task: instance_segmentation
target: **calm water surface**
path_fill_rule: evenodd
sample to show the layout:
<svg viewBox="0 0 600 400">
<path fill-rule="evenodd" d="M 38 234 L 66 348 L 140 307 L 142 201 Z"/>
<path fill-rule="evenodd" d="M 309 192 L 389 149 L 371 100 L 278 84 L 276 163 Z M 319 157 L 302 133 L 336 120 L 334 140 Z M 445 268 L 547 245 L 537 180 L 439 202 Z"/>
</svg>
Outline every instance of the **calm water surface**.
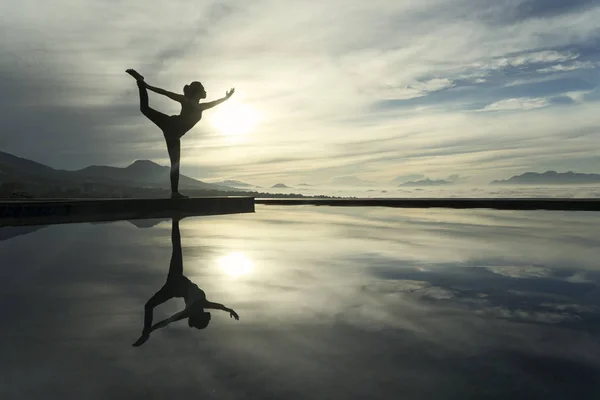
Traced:
<svg viewBox="0 0 600 400">
<path fill-rule="evenodd" d="M 184 319 L 154 332 L 142 347 L 131 347 L 142 331 L 145 303 L 165 283 L 173 249 L 171 220 L 62 225 L 31 228 L 0 228 L 0 314 L 0 399 L 212 398 L 217 399 L 518 399 L 600 399 L 600 213 L 461 210 L 410 210 L 378 208 L 286 207 L 257 206 L 256 214 L 184 218 L 180 223 L 183 273 L 213 300 L 236 310 L 241 320 L 233 320 L 226 312 L 211 310 L 212 320 L 205 330 L 190 328 Z M 184 308 L 183 299 L 173 299 L 155 308 L 154 317 L 157 322 Z"/>
</svg>

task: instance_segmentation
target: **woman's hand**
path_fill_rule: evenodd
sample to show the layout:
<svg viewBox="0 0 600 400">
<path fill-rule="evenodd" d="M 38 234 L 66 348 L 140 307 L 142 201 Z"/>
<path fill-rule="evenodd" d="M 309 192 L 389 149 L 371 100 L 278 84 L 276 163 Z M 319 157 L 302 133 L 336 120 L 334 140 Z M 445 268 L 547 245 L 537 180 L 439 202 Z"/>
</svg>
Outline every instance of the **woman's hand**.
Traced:
<svg viewBox="0 0 600 400">
<path fill-rule="evenodd" d="M 238 314 L 232 309 L 227 310 L 229 311 L 230 315 L 231 318 L 235 318 L 235 320 L 239 320 L 239 318 Z"/>
<path fill-rule="evenodd" d="M 150 336 L 150 332 L 145 330 L 146 331 L 143 331 L 141 336 L 140 337 L 132 346 L 137 347 L 141 346 L 143 344 L 148 340 Z"/>
<path fill-rule="evenodd" d="M 235 90 L 235 88 L 231 88 L 230 90 L 226 92 L 226 98 L 228 99 L 234 94 Z"/>
</svg>

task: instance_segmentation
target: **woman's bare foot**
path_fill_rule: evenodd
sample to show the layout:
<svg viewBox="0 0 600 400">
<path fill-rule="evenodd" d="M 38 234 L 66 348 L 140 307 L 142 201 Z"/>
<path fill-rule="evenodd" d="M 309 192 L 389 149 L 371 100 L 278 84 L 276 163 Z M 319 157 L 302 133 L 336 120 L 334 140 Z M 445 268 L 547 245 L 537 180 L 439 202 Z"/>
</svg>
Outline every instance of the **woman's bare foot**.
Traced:
<svg viewBox="0 0 600 400">
<path fill-rule="evenodd" d="M 144 77 L 136 71 L 133 69 L 127 69 L 126 72 L 136 79 L 138 81 L 144 81 Z"/>
<path fill-rule="evenodd" d="M 182 195 L 181 193 L 177 192 L 172 192 L 171 197 L 171 199 L 186 199 L 190 197 L 188 196 Z"/>
</svg>

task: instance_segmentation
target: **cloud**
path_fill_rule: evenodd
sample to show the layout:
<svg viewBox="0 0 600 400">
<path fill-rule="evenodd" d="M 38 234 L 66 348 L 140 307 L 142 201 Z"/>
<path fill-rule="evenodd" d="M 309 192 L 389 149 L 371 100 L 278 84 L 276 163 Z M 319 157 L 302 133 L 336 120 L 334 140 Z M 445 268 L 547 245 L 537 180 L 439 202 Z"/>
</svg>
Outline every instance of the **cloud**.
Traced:
<svg viewBox="0 0 600 400">
<path fill-rule="evenodd" d="M 551 85 L 552 82 L 557 80 L 557 76 L 550 74 L 542 76 L 537 76 L 525 78 L 521 78 L 506 82 L 504 87 L 508 87 L 524 85 L 529 85 L 541 83 Z"/>
<path fill-rule="evenodd" d="M 453 174 L 444 179 L 447 181 L 449 181 L 453 183 L 462 183 L 467 182 L 469 178 L 467 177 L 461 176 L 458 174 Z"/>
<path fill-rule="evenodd" d="M 496 58 L 491 60 L 487 63 L 477 63 L 473 66 L 486 69 L 500 69 L 510 67 L 523 67 L 532 64 L 542 64 L 562 62 L 570 61 L 579 58 L 577 54 L 567 52 L 551 51 L 542 51 L 538 52 L 532 52 L 509 56 Z"/>
<path fill-rule="evenodd" d="M 404 183 L 409 181 L 413 181 L 425 179 L 426 177 L 425 175 L 421 174 L 409 174 L 407 175 L 402 175 L 398 176 L 392 180 L 392 183 L 397 184 Z"/>
<path fill-rule="evenodd" d="M 374 182 L 366 181 L 352 175 L 348 176 L 343 176 L 335 177 L 331 179 L 331 184 L 335 186 L 341 186 L 362 187 L 369 187 L 377 184 Z"/>
<path fill-rule="evenodd" d="M 495 103 L 490 104 L 484 107 L 481 111 L 518 111 L 520 110 L 525 111 L 549 106 L 550 102 L 547 98 L 514 98 L 499 101 Z"/>
<path fill-rule="evenodd" d="M 526 22 L 530 20 L 534 21 L 539 20 L 556 19 L 570 15 L 586 11 L 597 7 L 597 2 L 594 0 L 575 0 L 567 2 L 559 0 L 500 0 L 491 5 L 487 4 L 485 8 L 475 3 L 471 3 L 474 7 L 473 13 L 478 17 L 487 22 L 494 25 L 515 24 Z"/>
<path fill-rule="evenodd" d="M 447 78 L 435 78 L 427 81 L 416 82 L 403 89 L 397 89 L 390 93 L 396 99 L 407 99 L 425 96 L 430 93 L 450 88 L 454 86 L 454 82 Z"/>
<path fill-rule="evenodd" d="M 544 73 L 561 72 L 574 71 L 580 69 L 592 69 L 596 67 L 595 63 L 588 61 L 583 62 L 581 61 L 577 61 L 570 64 L 557 64 L 549 67 L 538 69 L 537 72 Z"/>
</svg>

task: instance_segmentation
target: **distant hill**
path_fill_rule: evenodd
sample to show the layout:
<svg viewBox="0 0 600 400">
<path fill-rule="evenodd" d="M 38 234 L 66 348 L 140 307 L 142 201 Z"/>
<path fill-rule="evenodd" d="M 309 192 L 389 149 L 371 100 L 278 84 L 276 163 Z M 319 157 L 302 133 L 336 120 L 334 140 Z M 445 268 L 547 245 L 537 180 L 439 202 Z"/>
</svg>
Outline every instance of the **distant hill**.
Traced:
<svg viewBox="0 0 600 400">
<path fill-rule="evenodd" d="M 39 163 L 4 152 L 0 151 L 0 171 L 12 171 L 14 170 L 25 171 L 29 173 L 42 174 L 54 174 L 60 171 Z"/>
<path fill-rule="evenodd" d="M 103 166 L 92 166 L 76 171 L 58 170 L 42 164 L 4 152 L 0 152 L 0 191 L 33 189 L 38 192 L 43 192 L 49 188 L 61 188 L 66 191 L 92 185 L 104 190 L 130 188 L 168 190 L 170 168 L 160 165 L 148 160 L 139 160 L 124 168 Z M 185 190 L 219 191 L 224 192 L 237 191 L 234 188 L 222 185 L 210 184 L 181 175 L 180 180 L 180 187 Z"/>
<path fill-rule="evenodd" d="M 290 188 L 290 187 L 282 183 L 279 183 L 274 185 L 270 188 Z"/>
<path fill-rule="evenodd" d="M 527 172 L 521 175 L 514 176 L 507 180 L 496 180 L 491 182 L 492 185 L 558 185 L 581 184 L 596 184 L 600 183 L 600 174 L 593 174 L 575 173 L 570 171 L 565 173 L 559 173 L 555 171 L 546 171 L 548 172 L 541 173 Z"/>
<path fill-rule="evenodd" d="M 69 174 L 69 171 L 57 170 L 42 164 L 4 152 L 0 152 L 0 174 L 1 180 L 5 182 L 18 180 L 27 181 L 35 181 L 39 180 L 50 181 L 64 181 L 71 182 L 77 180 L 77 178 Z"/>
<path fill-rule="evenodd" d="M 101 182 L 123 184 L 131 186 L 150 188 L 163 188 L 167 187 L 169 183 L 170 167 L 160 165 L 149 160 L 138 160 L 125 168 L 104 166 L 92 166 L 71 172 L 82 178 L 86 178 Z M 201 189 L 224 190 L 233 190 L 233 188 L 222 185 L 212 184 L 207 183 L 188 177 L 184 175 L 180 175 L 179 186 L 183 189 Z"/>
<path fill-rule="evenodd" d="M 452 182 L 444 180 L 436 180 L 424 179 L 426 180 L 412 181 L 403 183 L 398 186 L 402 186 L 420 187 L 424 186 L 437 186 L 448 185 L 452 184 Z"/>
<path fill-rule="evenodd" d="M 139 160 L 124 168 L 103 166 L 92 166 L 75 171 L 59 170 L 33 161 L 0 151 L 0 198 L 12 197 L 15 193 L 26 192 L 35 198 L 152 198 L 168 196 L 170 192 L 169 181 L 170 168 L 147 160 Z M 265 197 L 304 197 L 300 194 L 266 193 L 245 189 L 237 189 L 230 186 L 204 182 L 182 175 L 180 175 L 180 187 L 191 197 L 210 196 L 242 196 Z M 287 185 L 278 184 L 274 188 L 290 189 Z"/>
<path fill-rule="evenodd" d="M 223 180 L 225 181 L 213 182 L 212 183 L 212 184 L 217 185 L 230 187 L 235 188 L 258 188 L 261 186 L 254 185 L 240 181 L 236 180 Z"/>
</svg>

